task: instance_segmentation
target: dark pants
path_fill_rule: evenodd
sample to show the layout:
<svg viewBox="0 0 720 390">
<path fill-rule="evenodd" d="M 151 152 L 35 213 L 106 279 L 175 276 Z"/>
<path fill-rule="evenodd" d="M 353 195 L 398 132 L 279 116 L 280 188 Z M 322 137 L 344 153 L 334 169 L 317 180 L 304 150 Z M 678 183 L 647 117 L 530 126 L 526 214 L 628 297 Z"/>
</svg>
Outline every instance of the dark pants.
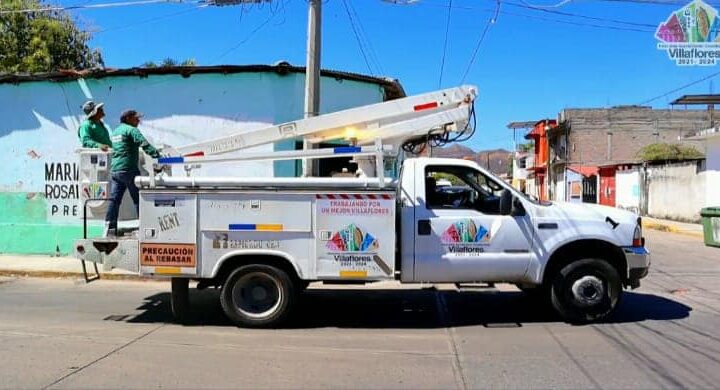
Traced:
<svg viewBox="0 0 720 390">
<path fill-rule="evenodd" d="M 139 170 L 131 170 L 129 171 L 120 171 L 112 172 L 112 174 L 110 202 L 105 219 L 108 224 L 109 229 L 117 229 L 117 220 L 120 206 L 126 189 L 129 191 L 135 207 L 136 211 L 139 215 L 139 192 L 134 182 L 135 177 L 139 175 Z"/>
</svg>

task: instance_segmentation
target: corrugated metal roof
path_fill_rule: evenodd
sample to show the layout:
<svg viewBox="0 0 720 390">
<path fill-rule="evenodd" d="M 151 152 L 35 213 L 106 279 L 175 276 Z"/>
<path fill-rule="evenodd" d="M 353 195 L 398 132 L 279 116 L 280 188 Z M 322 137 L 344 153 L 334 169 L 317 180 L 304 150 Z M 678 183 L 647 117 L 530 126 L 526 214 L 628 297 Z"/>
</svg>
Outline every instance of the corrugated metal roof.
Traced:
<svg viewBox="0 0 720 390">
<path fill-rule="evenodd" d="M 518 121 L 514 122 L 510 122 L 507 126 L 508 129 L 526 129 L 531 128 L 538 122 L 536 121 Z"/>
<path fill-rule="evenodd" d="M 720 94 L 700 94 L 696 95 L 685 95 L 670 102 L 670 105 L 692 105 L 699 104 L 697 105 L 714 104 L 720 104 Z"/>
<path fill-rule="evenodd" d="M 121 69 L 115 69 L 61 70 L 56 72 L 29 74 L 0 74 L 0 84 L 45 81 L 67 81 L 81 78 L 92 79 L 111 77 L 132 76 L 145 77 L 153 75 L 179 75 L 183 77 L 189 77 L 195 74 L 224 74 L 260 72 L 276 73 L 281 75 L 291 73 L 305 73 L 305 67 L 299 67 L 284 63 L 276 65 L 227 65 L 205 66 L 182 66 L 147 68 L 140 67 Z M 354 81 L 376 84 L 383 88 L 386 100 L 391 100 L 407 96 L 398 80 L 387 78 L 382 78 L 334 70 L 321 70 L 321 76 Z"/>
</svg>

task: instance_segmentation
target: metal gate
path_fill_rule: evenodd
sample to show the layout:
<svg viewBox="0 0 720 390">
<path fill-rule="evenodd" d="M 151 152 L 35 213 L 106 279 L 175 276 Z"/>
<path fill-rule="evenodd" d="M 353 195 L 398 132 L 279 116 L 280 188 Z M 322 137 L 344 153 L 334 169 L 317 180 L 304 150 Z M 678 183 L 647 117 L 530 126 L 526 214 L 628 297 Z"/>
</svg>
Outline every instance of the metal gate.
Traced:
<svg viewBox="0 0 720 390">
<path fill-rule="evenodd" d="M 583 184 L 582 201 L 585 203 L 597 203 L 597 178 L 596 174 L 591 176 L 583 178 Z"/>
</svg>

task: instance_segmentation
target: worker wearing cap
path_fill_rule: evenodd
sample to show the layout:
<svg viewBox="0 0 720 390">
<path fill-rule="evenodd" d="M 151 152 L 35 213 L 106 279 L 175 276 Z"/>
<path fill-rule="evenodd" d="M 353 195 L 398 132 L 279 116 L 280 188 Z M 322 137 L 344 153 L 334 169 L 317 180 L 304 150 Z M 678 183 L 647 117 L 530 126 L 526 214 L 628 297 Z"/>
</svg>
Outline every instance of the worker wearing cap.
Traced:
<svg viewBox="0 0 720 390">
<path fill-rule="evenodd" d="M 102 119 L 105 115 L 103 107 L 103 103 L 96 103 L 92 101 L 87 101 L 82 108 L 85 115 L 85 119 L 81 124 L 78 130 L 78 136 L 83 148 L 98 148 L 104 151 L 108 150 L 111 144 L 109 132 Z"/>
<path fill-rule="evenodd" d="M 146 140 L 137 127 L 140 122 L 141 114 L 134 110 L 125 110 L 120 117 L 121 124 L 112 132 L 112 146 L 113 152 L 111 166 L 111 200 L 105 219 L 107 231 L 107 235 L 115 235 L 117 228 L 117 221 L 120 205 L 126 189 L 129 191 L 137 212 L 139 208 L 139 198 L 138 189 L 134 182 L 135 177 L 140 174 L 138 165 L 139 153 L 139 148 L 143 149 L 147 154 L 154 158 L 160 157 L 160 152 Z"/>
</svg>

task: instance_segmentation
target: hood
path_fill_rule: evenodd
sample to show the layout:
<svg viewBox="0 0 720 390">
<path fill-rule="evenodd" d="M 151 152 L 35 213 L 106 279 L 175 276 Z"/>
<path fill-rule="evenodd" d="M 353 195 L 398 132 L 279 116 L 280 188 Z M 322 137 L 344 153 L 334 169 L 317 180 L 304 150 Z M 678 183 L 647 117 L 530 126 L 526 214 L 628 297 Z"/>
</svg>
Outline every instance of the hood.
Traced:
<svg viewBox="0 0 720 390">
<path fill-rule="evenodd" d="M 556 202 L 549 206 L 535 207 L 533 216 L 537 223 L 550 223 L 557 224 L 557 228 L 553 230 L 538 230 L 540 240 L 564 242 L 582 238 L 605 240 L 619 246 L 628 246 L 632 245 L 634 233 L 637 226 L 638 215 L 628 211 L 602 205 L 579 203 Z"/>
<path fill-rule="evenodd" d="M 632 212 L 608 206 L 586 203 L 555 202 L 551 208 L 557 208 L 556 212 L 563 214 L 566 217 L 574 219 L 599 219 L 604 221 L 608 217 L 618 223 L 628 223 L 634 226 L 637 222 L 638 215 Z"/>
</svg>

